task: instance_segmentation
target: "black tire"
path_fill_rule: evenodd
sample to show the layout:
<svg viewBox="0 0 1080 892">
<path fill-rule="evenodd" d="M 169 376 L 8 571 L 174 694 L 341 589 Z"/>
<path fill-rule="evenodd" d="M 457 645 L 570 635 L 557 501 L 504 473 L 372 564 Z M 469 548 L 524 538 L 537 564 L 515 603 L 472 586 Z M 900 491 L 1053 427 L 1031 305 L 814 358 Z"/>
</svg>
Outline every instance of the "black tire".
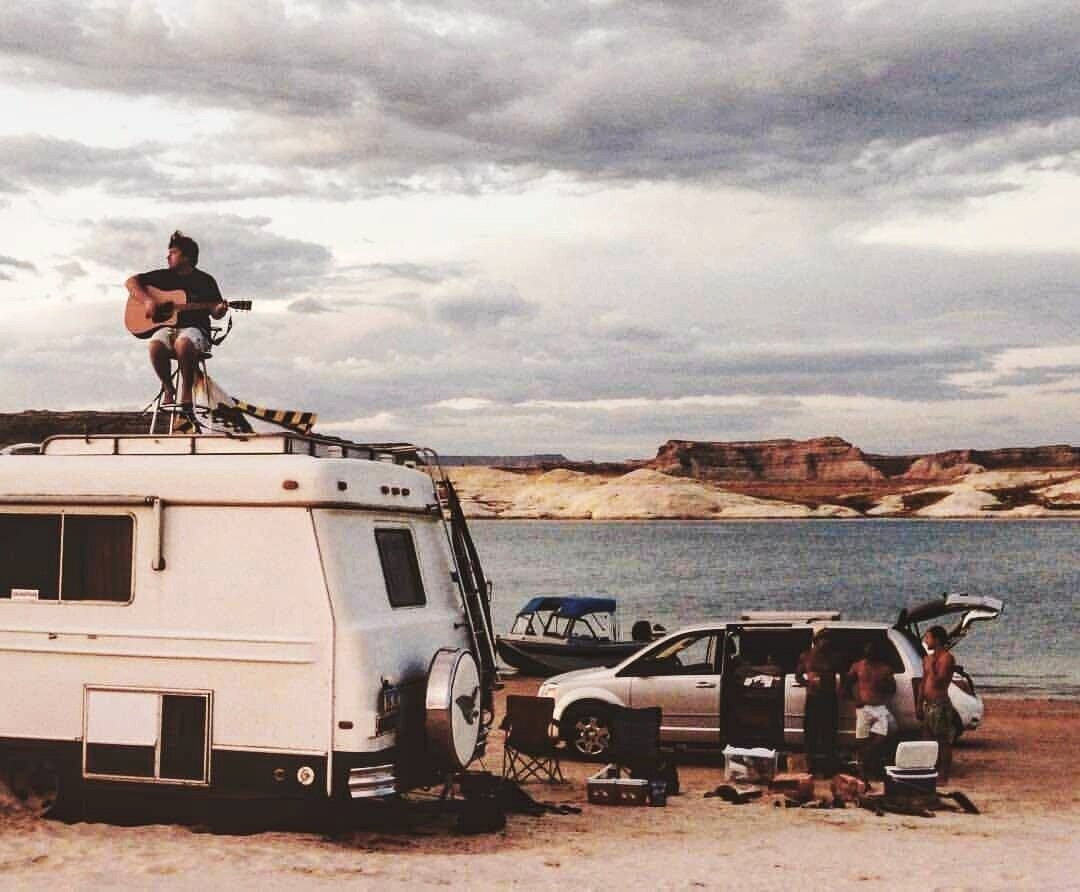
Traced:
<svg viewBox="0 0 1080 892">
<path fill-rule="evenodd" d="M 611 707 L 599 701 L 588 701 L 568 707 L 560 722 L 560 731 L 569 754 L 578 758 L 597 761 L 607 758 L 611 750 Z"/>
</svg>

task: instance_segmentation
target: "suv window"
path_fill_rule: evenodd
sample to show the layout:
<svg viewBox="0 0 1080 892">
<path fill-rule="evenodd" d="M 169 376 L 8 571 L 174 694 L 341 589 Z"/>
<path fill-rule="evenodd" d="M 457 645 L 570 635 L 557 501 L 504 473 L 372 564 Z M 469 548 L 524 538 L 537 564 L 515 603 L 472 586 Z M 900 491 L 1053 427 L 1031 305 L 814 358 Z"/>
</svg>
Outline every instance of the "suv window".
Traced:
<svg viewBox="0 0 1080 892">
<path fill-rule="evenodd" d="M 411 531 L 407 529 L 397 528 L 375 529 L 375 537 L 390 605 L 394 608 L 422 606 L 426 604 L 426 599 Z"/>
<path fill-rule="evenodd" d="M 906 668 L 899 653 L 887 634 L 887 630 L 881 629 L 826 628 L 825 635 L 835 655 L 837 671 L 846 672 L 854 662 L 862 659 L 865 645 L 872 641 L 879 642 L 882 655 L 894 673 L 904 672 Z"/>
<path fill-rule="evenodd" d="M 129 515 L 27 514 L 0 514 L 0 598 L 8 599 L 128 602 L 131 598 L 133 537 L 133 520 Z"/>
<path fill-rule="evenodd" d="M 812 638 L 812 628 L 765 629 L 750 628 L 741 629 L 739 655 L 744 665 L 751 667 L 771 668 L 780 674 L 795 673 L 800 654 L 810 646 Z"/>
<path fill-rule="evenodd" d="M 681 636 L 672 640 L 644 655 L 632 664 L 632 674 L 654 676 L 716 674 L 717 634 L 712 632 L 696 632 Z"/>
</svg>

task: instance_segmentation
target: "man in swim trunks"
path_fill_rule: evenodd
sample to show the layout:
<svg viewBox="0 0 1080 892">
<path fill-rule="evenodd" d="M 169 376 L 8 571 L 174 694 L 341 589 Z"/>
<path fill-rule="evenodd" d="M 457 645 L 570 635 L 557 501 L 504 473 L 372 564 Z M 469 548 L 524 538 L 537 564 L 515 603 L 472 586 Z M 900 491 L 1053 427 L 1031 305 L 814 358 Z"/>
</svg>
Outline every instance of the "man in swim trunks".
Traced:
<svg viewBox="0 0 1080 892">
<path fill-rule="evenodd" d="M 955 734 L 953 710 L 948 693 L 955 667 L 955 659 L 946 648 L 947 634 L 942 626 L 934 626 L 928 630 L 923 639 L 923 643 L 926 653 L 923 659 L 923 678 L 918 697 L 917 714 L 923 721 L 923 738 L 936 740 L 939 746 L 938 777 L 940 782 L 948 782 L 952 763 L 952 744 Z"/>
<path fill-rule="evenodd" d="M 897 729 L 897 722 L 887 706 L 897 688 L 892 669 L 886 660 L 884 652 L 884 642 L 875 638 L 865 645 L 862 658 L 851 665 L 845 679 L 845 687 L 851 690 L 856 706 L 856 718 L 855 737 L 860 750 L 860 764 L 865 777 L 881 777 L 889 741 Z"/>
<path fill-rule="evenodd" d="M 145 289 L 148 285 L 164 291 L 183 290 L 189 303 L 212 303 L 212 308 L 178 313 L 177 326 L 158 329 L 149 340 L 149 352 L 152 365 L 161 383 L 163 404 L 176 404 L 176 394 L 173 390 L 171 360 L 176 357 L 180 370 L 181 384 L 180 403 L 181 411 L 191 412 L 193 399 L 192 391 L 198 358 L 210 349 L 210 318 L 221 319 L 229 309 L 213 277 L 196 268 L 200 249 L 195 241 L 178 230 L 170 238 L 167 256 L 168 267 L 132 276 L 124 283 L 130 294 L 144 302 L 148 318 L 153 318 L 154 305 Z"/>
</svg>

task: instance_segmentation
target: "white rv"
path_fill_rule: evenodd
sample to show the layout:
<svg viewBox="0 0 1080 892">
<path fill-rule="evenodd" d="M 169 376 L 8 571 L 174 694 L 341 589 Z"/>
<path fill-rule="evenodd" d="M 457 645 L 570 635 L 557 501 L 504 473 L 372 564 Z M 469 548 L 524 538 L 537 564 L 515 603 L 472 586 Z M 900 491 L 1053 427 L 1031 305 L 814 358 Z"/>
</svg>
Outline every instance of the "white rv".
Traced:
<svg viewBox="0 0 1080 892">
<path fill-rule="evenodd" d="M 373 447 L 325 438 L 280 434 L 239 438 L 213 435 L 53 437 L 38 448 L 0 456 L 0 756 L 18 795 L 43 802 L 72 791 L 151 785 L 216 795 L 340 798 L 380 797 L 433 781 L 463 766 L 483 750 L 496 682 L 488 588 L 454 493 L 429 452 L 408 446 Z"/>
</svg>

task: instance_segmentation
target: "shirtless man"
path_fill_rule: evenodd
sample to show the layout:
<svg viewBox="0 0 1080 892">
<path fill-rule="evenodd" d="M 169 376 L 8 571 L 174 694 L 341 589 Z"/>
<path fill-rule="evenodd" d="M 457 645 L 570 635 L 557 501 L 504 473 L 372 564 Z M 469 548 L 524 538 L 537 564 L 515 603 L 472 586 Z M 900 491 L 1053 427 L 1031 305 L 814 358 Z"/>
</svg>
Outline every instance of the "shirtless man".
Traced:
<svg viewBox="0 0 1080 892">
<path fill-rule="evenodd" d="M 806 686 L 806 701 L 804 717 L 804 745 L 810 767 L 828 777 L 832 776 L 836 768 L 836 735 L 838 720 L 837 674 L 831 649 L 823 631 L 819 630 L 813 640 L 811 647 L 800 655 L 796 671 L 796 682 Z"/>
<path fill-rule="evenodd" d="M 865 645 L 862 659 L 851 665 L 846 677 L 846 686 L 850 688 L 856 707 L 856 719 L 855 736 L 860 749 L 860 762 L 865 776 L 880 776 L 883 769 L 885 752 L 890 736 L 896 732 L 897 724 L 887 705 L 897 689 L 893 672 L 884 657 L 882 643 L 874 639 Z"/>
<path fill-rule="evenodd" d="M 209 302 L 213 308 L 180 312 L 176 328 L 160 328 L 149 340 L 150 361 L 161 384 L 163 404 L 177 403 L 172 381 L 171 359 L 176 358 L 180 369 L 181 389 L 179 404 L 183 412 L 190 414 L 193 400 L 192 391 L 198 357 L 210 350 L 210 318 L 221 319 L 229 309 L 213 277 L 197 268 L 199 248 L 195 241 L 178 230 L 171 236 L 168 247 L 166 268 L 131 276 L 125 284 L 130 294 L 144 301 L 148 320 L 153 317 L 154 306 L 145 289 L 148 285 L 165 291 L 184 290 L 189 302 Z"/>
<path fill-rule="evenodd" d="M 948 693 L 955 667 L 955 659 L 945 648 L 948 635 L 942 626 L 934 626 L 928 630 L 923 639 L 926 654 L 923 658 L 923 678 L 917 705 L 917 715 L 922 719 L 924 739 L 935 739 L 939 746 L 938 773 L 940 782 L 948 782 L 952 761 L 952 742 L 954 735 L 954 723 L 953 710 Z"/>
</svg>

